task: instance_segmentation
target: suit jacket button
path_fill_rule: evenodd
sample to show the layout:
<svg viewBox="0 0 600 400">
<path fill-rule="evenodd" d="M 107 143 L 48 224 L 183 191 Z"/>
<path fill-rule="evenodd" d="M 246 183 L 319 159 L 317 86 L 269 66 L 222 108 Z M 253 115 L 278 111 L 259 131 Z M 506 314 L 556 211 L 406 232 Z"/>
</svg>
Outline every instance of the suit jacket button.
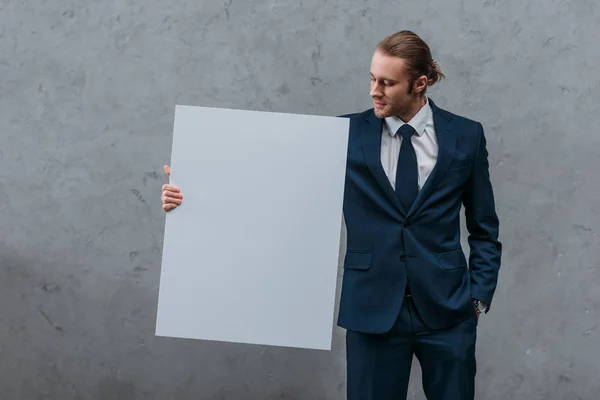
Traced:
<svg viewBox="0 0 600 400">
<path fill-rule="evenodd" d="M 410 227 L 409 226 L 409 223 L 408 222 L 404 222 L 403 226 L 406 228 Z"/>
<path fill-rule="evenodd" d="M 400 258 L 400 259 L 402 262 L 406 261 L 406 256 L 405 255 L 401 255 Z"/>
</svg>

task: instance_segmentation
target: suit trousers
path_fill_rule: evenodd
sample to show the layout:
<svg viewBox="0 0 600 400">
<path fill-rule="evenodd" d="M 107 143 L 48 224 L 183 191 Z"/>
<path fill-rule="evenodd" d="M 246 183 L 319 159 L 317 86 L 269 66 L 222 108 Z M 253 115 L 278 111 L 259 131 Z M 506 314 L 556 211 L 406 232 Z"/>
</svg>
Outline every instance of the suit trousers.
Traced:
<svg viewBox="0 0 600 400">
<path fill-rule="evenodd" d="M 347 400 L 399 400 L 406 399 L 413 355 L 417 357 L 422 370 L 422 383 L 427 400 L 474 400 L 474 383 L 476 371 L 475 349 L 478 319 L 475 310 L 472 317 L 449 329 L 441 330 L 432 330 L 427 328 L 419 316 L 411 297 L 406 297 L 396 322 L 390 331 L 383 334 L 369 334 L 347 330 L 346 339 L 347 365 Z"/>
</svg>

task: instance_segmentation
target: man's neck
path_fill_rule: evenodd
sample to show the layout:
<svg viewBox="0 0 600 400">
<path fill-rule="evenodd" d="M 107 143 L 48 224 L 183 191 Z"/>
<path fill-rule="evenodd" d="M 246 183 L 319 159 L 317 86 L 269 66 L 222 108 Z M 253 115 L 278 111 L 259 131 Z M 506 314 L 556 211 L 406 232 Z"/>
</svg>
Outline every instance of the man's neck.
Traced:
<svg viewBox="0 0 600 400">
<path fill-rule="evenodd" d="M 427 98 L 423 95 L 424 96 L 420 96 L 413 101 L 409 109 L 402 113 L 397 115 L 403 122 L 408 123 L 420 110 L 427 102 Z"/>
</svg>

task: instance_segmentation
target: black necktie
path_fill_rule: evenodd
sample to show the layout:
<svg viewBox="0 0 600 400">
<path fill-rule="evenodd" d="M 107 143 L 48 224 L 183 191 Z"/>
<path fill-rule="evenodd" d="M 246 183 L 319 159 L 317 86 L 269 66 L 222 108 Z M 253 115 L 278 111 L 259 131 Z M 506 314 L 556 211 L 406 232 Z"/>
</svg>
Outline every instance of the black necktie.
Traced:
<svg viewBox="0 0 600 400">
<path fill-rule="evenodd" d="M 411 139 L 415 131 L 413 127 L 407 124 L 405 124 L 398 129 L 397 133 L 403 137 L 397 166 L 395 192 L 400 202 L 406 213 L 408 213 L 418 193 L 418 167 L 416 155 Z"/>
</svg>

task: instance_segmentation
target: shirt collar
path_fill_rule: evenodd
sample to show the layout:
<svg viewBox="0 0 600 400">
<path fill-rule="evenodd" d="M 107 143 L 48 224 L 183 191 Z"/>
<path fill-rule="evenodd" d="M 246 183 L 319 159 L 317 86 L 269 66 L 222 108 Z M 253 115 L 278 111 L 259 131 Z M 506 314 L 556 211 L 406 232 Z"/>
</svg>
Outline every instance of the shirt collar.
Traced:
<svg viewBox="0 0 600 400">
<path fill-rule="evenodd" d="M 410 125 L 415 129 L 416 135 L 420 136 L 424 133 L 428 123 L 431 117 L 432 113 L 431 107 L 427 98 L 426 99 L 426 103 L 408 123 Z M 384 118 L 388 128 L 388 133 L 393 137 L 401 126 L 406 123 L 397 116 L 393 116 Z"/>
</svg>

